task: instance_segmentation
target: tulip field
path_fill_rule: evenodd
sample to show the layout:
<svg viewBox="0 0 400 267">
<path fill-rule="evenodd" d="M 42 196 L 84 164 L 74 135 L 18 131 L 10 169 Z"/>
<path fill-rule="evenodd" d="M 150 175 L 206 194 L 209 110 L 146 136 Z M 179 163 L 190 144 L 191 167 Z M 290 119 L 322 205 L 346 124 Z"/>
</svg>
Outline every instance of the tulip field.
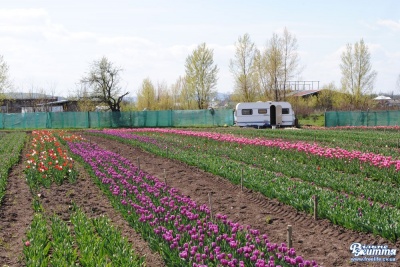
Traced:
<svg viewBox="0 0 400 267">
<path fill-rule="evenodd" d="M 316 196 L 320 199 L 318 213 L 321 218 L 326 218 L 333 223 L 358 231 L 370 232 L 396 242 L 400 234 L 400 201 L 399 197 L 400 169 L 400 160 L 394 157 L 367 151 L 367 142 L 363 142 L 363 150 L 349 150 L 345 148 L 321 146 L 314 142 L 294 141 L 246 137 L 242 130 L 241 136 L 216 132 L 209 132 L 166 129 L 133 129 L 131 130 L 105 130 L 104 133 L 141 146 L 154 153 L 177 159 L 227 178 L 238 185 L 241 178 L 241 169 L 245 174 L 244 185 L 261 193 L 270 198 L 276 198 L 280 201 L 302 211 L 313 213 L 312 198 Z M 341 140 L 340 135 L 336 134 L 331 140 Z"/>
<path fill-rule="evenodd" d="M 4 153 L 0 165 L 0 209 L 7 208 L 10 197 L 7 193 L 7 175 L 18 163 L 21 156 L 24 180 L 31 196 L 32 217 L 20 242 L 21 255 L 18 261 L 23 266 L 146 266 L 146 256 L 135 249 L 113 217 L 88 213 L 99 207 L 85 207 L 85 201 L 77 203 L 70 196 L 85 198 L 71 189 L 61 189 L 76 184 L 84 192 L 84 187 L 78 185 L 82 179 L 89 179 L 121 217 L 163 261 L 162 266 L 330 266 L 326 262 L 334 263 L 332 259 L 310 258 L 306 249 L 297 252 L 296 246 L 308 247 L 306 243 L 294 246 L 271 238 L 267 225 L 265 233 L 250 225 L 235 221 L 228 215 L 211 207 L 211 202 L 198 202 L 192 197 L 182 194 L 178 179 L 173 186 L 165 178 L 144 171 L 134 149 L 139 149 L 164 160 L 168 160 L 196 168 L 219 177 L 233 185 L 257 193 L 267 199 L 275 200 L 302 213 L 311 220 L 316 211 L 316 225 L 320 221 L 329 226 L 359 233 L 377 243 L 398 244 L 400 236 L 400 136 L 398 127 L 311 129 L 270 129 L 264 130 L 226 127 L 188 129 L 153 128 L 111 129 L 74 131 L 44 130 L 0 134 L 0 153 Z M 68 201 L 62 201 L 52 214 L 47 210 L 52 201 L 48 196 L 55 190 L 68 197 Z M 0 247 L 6 251 L 5 239 L 0 234 Z M 347 266 L 350 254 L 348 259 L 341 259 L 340 266 Z M 318 199 L 318 208 L 314 210 L 314 199 Z M 0 249 L 0 263 L 5 254 Z"/>
</svg>

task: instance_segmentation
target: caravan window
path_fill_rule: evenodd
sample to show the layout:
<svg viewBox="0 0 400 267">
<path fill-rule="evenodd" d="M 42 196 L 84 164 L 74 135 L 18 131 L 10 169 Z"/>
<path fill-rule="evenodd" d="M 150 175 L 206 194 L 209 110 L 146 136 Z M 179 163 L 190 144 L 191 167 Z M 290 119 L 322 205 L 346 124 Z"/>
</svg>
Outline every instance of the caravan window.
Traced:
<svg viewBox="0 0 400 267">
<path fill-rule="evenodd" d="M 251 109 L 242 109 L 242 115 L 252 115 L 253 114 L 253 110 Z"/>
<path fill-rule="evenodd" d="M 282 114 L 289 114 L 289 108 L 282 108 Z"/>
<path fill-rule="evenodd" d="M 258 109 L 258 114 L 267 114 L 267 109 Z"/>
</svg>

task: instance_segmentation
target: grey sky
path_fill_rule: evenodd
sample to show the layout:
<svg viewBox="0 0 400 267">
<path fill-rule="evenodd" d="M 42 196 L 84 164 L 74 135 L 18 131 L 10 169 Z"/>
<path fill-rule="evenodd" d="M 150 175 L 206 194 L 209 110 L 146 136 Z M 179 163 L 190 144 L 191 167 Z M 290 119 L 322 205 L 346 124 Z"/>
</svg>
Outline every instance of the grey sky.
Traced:
<svg viewBox="0 0 400 267">
<path fill-rule="evenodd" d="M 66 96 L 73 94 L 80 79 L 89 69 L 91 62 L 105 56 L 124 70 L 122 74 L 125 89 L 135 95 L 144 78 L 150 78 L 155 84 L 163 82 L 170 85 L 183 75 L 185 59 L 199 43 L 205 42 L 214 52 L 214 59 L 220 70 L 217 88 L 219 92 L 232 92 L 233 79 L 229 69 L 229 61 L 234 55 L 234 45 L 240 35 L 247 33 L 261 50 L 274 32 L 281 33 L 285 27 L 298 38 L 300 63 L 305 68 L 298 80 L 318 80 L 322 84 L 334 83 L 340 86 L 340 55 L 347 43 L 354 43 L 363 38 L 370 49 L 373 69 L 378 72 L 375 88 L 375 93 L 396 91 L 396 80 L 400 72 L 400 1 L 321 1 L 255 1 L 210 1 L 175 1 L 130 1 L 126 0 L 106 1 L 34 1 L 22 0 L 14 1 L 4 0 L 0 8 L 0 53 L 9 65 L 11 77 L 17 89 L 26 92 L 33 89 L 51 90 L 60 95 Z"/>
</svg>

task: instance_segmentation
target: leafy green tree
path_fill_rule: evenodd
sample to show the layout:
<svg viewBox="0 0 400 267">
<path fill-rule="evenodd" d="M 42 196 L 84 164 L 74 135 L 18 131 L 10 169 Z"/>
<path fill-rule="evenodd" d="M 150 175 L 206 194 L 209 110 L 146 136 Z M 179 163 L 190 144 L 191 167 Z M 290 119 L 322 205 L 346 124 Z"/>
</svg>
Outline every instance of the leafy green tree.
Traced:
<svg viewBox="0 0 400 267">
<path fill-rule="evenodd" d="M 313 103 L 314 108 L 321 111 L 326 110 L 332 110 L 334 107 L 334 99 L 336 92 L 336 88 L 333 82 L 329 84 L 322 86 L 322 89 L 314 99 L 314 105 Z"/>
<path fill-rule="evenodd" d="M 138 110 L 155 110 L 157 107 L 156 95 L 155 88 L 153 84 L 149 78 L 147 78 L 143 80 L 142 84 L 137 96 L 137 106 Z"/>
<path fill-rule="evenodd" d="M 94 61 L 88 74 L 84 77 L 80 81 L 82 85 L 87 87 L 91 89 L 90 96 L 91 94 L 92 99 L 97 100 L 107 105 L 111 111 L 115 112 L 119 112 L 121 108 L 121 103 L 124 97 L 129 94 L 129 92 L 123 93 L 125 94 L 120 94 L 122 89 L 120 86 L 121 79 L 120 74 L 123 69 L 113 66 L 115 65 L 104 56 L 101 60 Z"/>
<path fill-rule="evenodd" d="M 207 48 L 205 43 L 201 43 L 193 52 L 193 53 L 186 58 L 185 69 L 186 71 L 187 85 L 190 89 L 189 90 L 194 92 L 198 109 L 206 109 L 211 99 L 216 93 L 216 89 L 215 89 L 217 82 L 218 67 L 214 64 L 213 55 L 213 50 Z"/>
<path fill-rule="evenodd" d="M 350 103 L 353 108 L 365 108 L 368 99 L 367 95 L 372 92 L 377 73 L 376 71 L 372 70 L 371 57 L 369 50 L 363 39 L 353 45 L 347 43 L 346 50 L 342 54 L 340 67 L 342 74 L 341 83 L 343 92 L 350 94 Z"/>
</svg>

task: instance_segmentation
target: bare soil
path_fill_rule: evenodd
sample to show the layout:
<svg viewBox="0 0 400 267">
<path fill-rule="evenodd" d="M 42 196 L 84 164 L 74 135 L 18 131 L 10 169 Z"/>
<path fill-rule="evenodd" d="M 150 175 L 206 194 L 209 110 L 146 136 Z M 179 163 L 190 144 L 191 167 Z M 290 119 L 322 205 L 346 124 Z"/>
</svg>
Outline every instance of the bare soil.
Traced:
<svg viewBox="0 0 400 267">
<path fill-rule="evenodd" d="M 313 259 L 323 266 L 397 266 L 400 261 L 400 253 L 396 257 L 396 263 L 351 263 L 352 254 L 349 249 L 350 245 L 354 242 L 373 245 L 387 245 L 391 248 L 400 249 L 400 241 L 395 244 L 380 237 L 348 230 L 321 219 L 315 221 L 312 216 L 297 211 L 293 208 L 246 189 L 242 190 L 225 179 L 177 161 L 167 159 L 147 153 L 140 149 L 98 137 L 90 136 L 91 141 L 97 143 L 102 147 L 118 153 L 130 159 L 135 165 L 140 158 L 140 169 L 163 180 L 165 175 L 169 186 L 179 189 L 181 194 L 189 196 L 199 204 L 209 203 L 209 193 L 211 193 L 213 213 L 225 214 L 232 220 L 259 230 L 268 235 L 270 240 L 277 243 L 286 242 L 287 226 L 292 225 L 293 232 L 292 241 L 297 253 L 307 259 Z M 109 201 L 95 185 L 82 166 L 77 165 L 80 176 L 75 184 L 66 183 L 61 186 L 54 186 L 41 192 L 44 211 L 50 215 L 55 213 L 65 220 L 69 220 L 71 203 L 75 203 L 91 216 L 107 215 L 114 225 L 119 228 L 132 244 L 137 253 L 146 256 L 146 266 L 165 266 L 160 256 L 150 250 L 147 244 L 112 207 Z M 24 163 L 24 155 L 20 164 L 16 165 L 11 172 L 9 178 L 6 197 L 0 207 L 0 267 L 7 266 L 23 266 L 23 260 L 22 249 L 26 231 L 33 217 L 32 197 L 23 175 Z"/>
</svg>

